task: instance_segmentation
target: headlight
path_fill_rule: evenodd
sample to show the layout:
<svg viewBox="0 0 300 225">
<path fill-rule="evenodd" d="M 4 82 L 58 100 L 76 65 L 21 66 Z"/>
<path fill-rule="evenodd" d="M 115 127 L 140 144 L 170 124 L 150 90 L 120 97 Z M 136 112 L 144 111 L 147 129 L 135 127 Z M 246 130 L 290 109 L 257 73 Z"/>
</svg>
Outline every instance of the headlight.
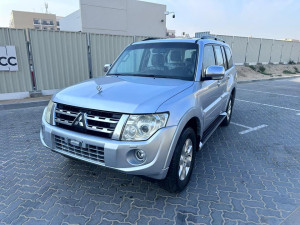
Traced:
<svg viewBox="0 0 300 225">
<path fill-rule="evenodd" d="M 161 114 L 156 114 L 134 115 L 130 115 L 125 126 L 124 130 L 122 134 L 122 140 L 139 141 L 146 140 L 150 138 L 156 131 L 166 126 L 167 118 L 168 120 L 168 115 L 167 113 L 163 113 Z"/>
<path fill-rule="evenodd" d="M 49 124 L 51 124 L 51 117 L 52 109 L 54 104 L 52 100 L 50 100 L 46 109 L 45 116 L 45 121 Z"/>
</svg>

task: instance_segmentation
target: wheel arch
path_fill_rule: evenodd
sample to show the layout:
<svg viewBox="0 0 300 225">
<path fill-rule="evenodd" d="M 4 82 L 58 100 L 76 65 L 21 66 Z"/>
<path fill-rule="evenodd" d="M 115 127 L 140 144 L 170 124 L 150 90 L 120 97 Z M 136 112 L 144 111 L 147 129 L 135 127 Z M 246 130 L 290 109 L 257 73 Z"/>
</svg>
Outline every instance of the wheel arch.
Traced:
<svg viewBox="0 0 300 225">
<path fill-rule="evenodd" d="M 191 127 L 194 131 L 196 135 L 197 145 L 198 147 L 199 145 L 201 137 L 201 124 L 199 118 L 194 116 L 194 117 L 191 118 L 186 124 L 182 130 L 181 133 L 188 127 Z M 196 149 L 199 150 L 198 148 Z"/>
<path fill-rule="evenodd" d="M 196 112 L 192 110 L 193 111 L 191 111 L 185 115 L 179 123 L 171 145 L 169 151 L 169 153 L 166 160 L 164 168 L 166 168 L 165 169 L 169 167 L 175 148 L 180 137 L 185 128 L 190 126 L 195 132 L 197 139 L 197 147 L 199 146 L 200 140 L 202 133 L 202 126 L 201 119 L 197 116 Z"/>
</svg>

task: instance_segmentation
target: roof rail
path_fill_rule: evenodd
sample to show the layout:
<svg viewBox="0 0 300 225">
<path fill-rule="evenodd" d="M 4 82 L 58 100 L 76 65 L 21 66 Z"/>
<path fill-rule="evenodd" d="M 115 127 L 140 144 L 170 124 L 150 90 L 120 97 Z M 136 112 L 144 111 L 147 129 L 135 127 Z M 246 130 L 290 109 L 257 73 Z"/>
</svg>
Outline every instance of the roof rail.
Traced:
<svg viewBox="0 0 300 225">
<path fill-rule="evenodd" d="M 199 39 L 210 39 L 223 42 L 224 43 L 226 42 L 222 39 L 215 36 L 210 35 L 206 35 L 204 36 L 203 36 Z"/>
<path fill-rule="evenodd" d="M 151 40 L 162 39 L 160 38 L 154 38 L 150 37 L 150 38 L 143 39 L 142 41 L 146 41 Z"/>
</svg>

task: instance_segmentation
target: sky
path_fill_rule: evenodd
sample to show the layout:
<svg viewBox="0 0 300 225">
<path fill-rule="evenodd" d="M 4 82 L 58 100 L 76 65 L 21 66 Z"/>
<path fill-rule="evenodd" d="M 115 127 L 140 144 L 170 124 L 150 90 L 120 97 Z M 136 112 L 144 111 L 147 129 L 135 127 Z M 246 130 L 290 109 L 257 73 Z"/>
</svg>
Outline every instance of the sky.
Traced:
<svg viewBox="0 0 300 225">
<path fill-rule="evenodd" d="M 145 1 L 163 4 L 167 5 L 167 10 L 175 12 L 176 17 L 174 20 L 171 16 L 167 16 L 167 25 L 168 29 L 176 29 L 176 35 L 180 35 L 183 31 L 193 37 L 196 31 L 209 31 L 214 34 L 233 35 L 240 36 L 281 39 L 287 38 L 300 40 L 300 0 L 159 0 L 145 0 Z M 8 27 L 11 10 L 15 10 L 39 12 L 45 12 L 44 0 L 0 0 L 0 27 Z M 46 0 L 49 6 L 48 11 L 59 16 L 65 16 L 79 9 L 79 0 Z"/>
</svg>

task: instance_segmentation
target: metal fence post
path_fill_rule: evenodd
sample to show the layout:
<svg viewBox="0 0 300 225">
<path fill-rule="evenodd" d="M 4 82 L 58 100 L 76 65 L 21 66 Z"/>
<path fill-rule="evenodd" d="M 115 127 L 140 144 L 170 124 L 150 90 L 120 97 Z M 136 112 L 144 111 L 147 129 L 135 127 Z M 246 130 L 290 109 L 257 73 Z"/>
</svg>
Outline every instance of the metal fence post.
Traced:
<svg viewBox="0 0 300 225">
<path fill-rule="evenodd" d="M 274 38 L 272 41 L 272 42 L 270 54 L 269 64 L 271 64 L 272 54 L 274 42 Z"/>
<path fill-rule="evenodd" d="M 93 78 L 92 64 L 91 55 L 91 50 L 90 33 L 86 33 L 87 49 L 87 54 L 89 73 L 89 77 L 90 79 Z"/>
<path fill-rule="evenodd" d="M 280 61 L 279 59 L 279 64 L 282 63 L 282 56 L 283 48 L 284 44 L 282 44 L 281 50 Z"/>
<path fill-rule="evenodd" d="M 29 29 L 25 30 L 24 29 L 25 38 L 27 45 L 27 50 L 29 66 L 31 77 L 32 84 L 33 88 L 33 91 L 37 91 L 37 85 L 36 81 L 34 65 L 34 61 L 32 51 L 31 38 Z M 27 37 L 26 32 L 27 31 L 28 36 L 28 40 L 27 42 Z"/>
<path fill-rule="evenodd" d="M 244 64 L 246 64 L 247 60 L 247 54 L 249 42 L 249 37 L 248 37 L 246 46 L 245 59 L 245 60 Z"/>
<path fill-rule="evenodd" d="M 262 39 L 260 39 L 260 45 L 259 49 L 258 56 L 257 64 L 260 63 L 260 59 L 261 49 L 262 43 Z"/>
<path fill-rule="evenodd" d="M 294 44 L 293 42 L 292 44 L 291 51 L 290 52 L 289 61 L 292 61 L 291 57 Z"/>
</svg>

